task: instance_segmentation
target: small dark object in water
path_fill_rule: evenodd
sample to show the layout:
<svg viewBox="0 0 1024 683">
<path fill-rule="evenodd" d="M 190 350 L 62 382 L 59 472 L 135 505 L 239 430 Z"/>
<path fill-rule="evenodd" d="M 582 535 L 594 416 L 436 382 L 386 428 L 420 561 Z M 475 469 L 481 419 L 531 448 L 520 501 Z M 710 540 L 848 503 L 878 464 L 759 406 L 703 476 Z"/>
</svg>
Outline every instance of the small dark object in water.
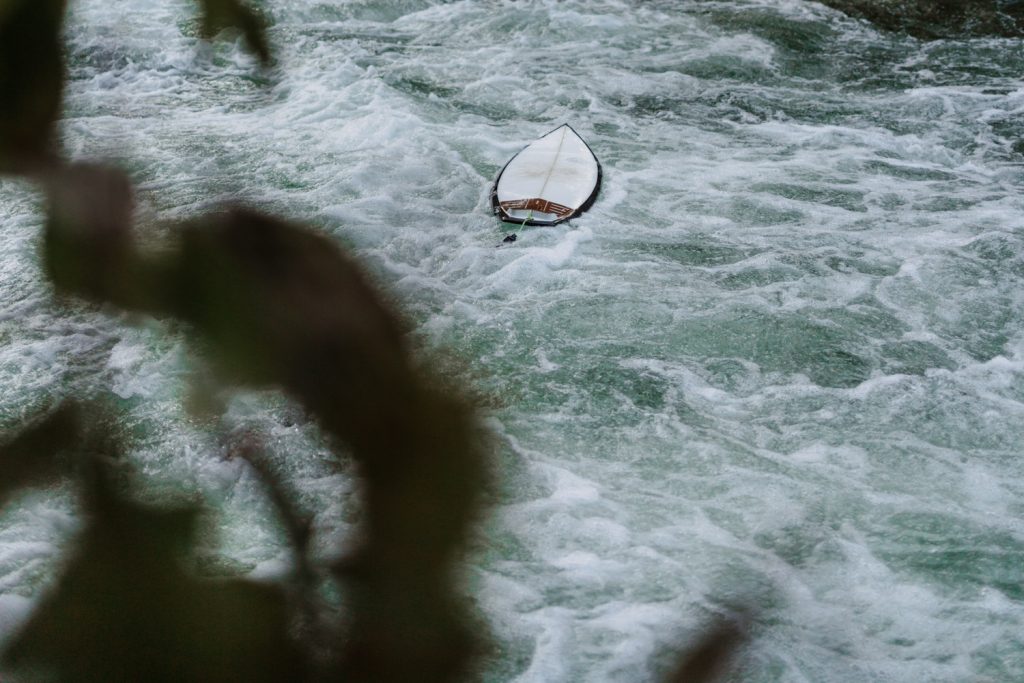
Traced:
<svg viewBox="0 0 1024 683">
<path fill-rule="evenodd" d="M 514 233 L 508 235 L 503 239 L 503 243 L 512 243 L 516 241 L 518 236 Z"/>
</svg>

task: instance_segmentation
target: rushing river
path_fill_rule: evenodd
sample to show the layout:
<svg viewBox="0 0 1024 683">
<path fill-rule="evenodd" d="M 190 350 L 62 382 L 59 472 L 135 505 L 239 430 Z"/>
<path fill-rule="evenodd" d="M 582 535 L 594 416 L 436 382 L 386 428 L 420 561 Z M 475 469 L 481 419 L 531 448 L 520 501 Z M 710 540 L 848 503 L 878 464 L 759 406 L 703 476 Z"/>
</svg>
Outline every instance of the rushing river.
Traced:
<svg viewBox="0 0 1024 683">
<path fill-rule="evenodd" d="M 267 0 L 280 67 L 263 73 L 236 43 L 200 44 L 192 4 L 181 0 L 74 1 L 67 29 L 70 81 L 61 135 L 70 157 L 116 160 L 139 185 L 139 218 L 150 227 L 238 199 L 319 228 L 354 250 L 405 310 L 417 345 L 472 382 L 485 405 L 501 482 L 487 523 L 474 546 L 467 587 L 498 644 L 483 676 L 490 681 L 647 681 L 716 615 L 752 607 L 753 640 L 737 662 L 736 682 L 996 681 L 1024 681 L 1024 43 L 1005 39 L 921 41 L 891 34 L 806 1 L 420 0 Z M 288 568 L 282 533 L 257 481 L 241 463 L 222 459 L 223 441 L 186 409 L 192 350 L 176 325 L 55 299 L 39 265 L 40 199 L 28 184 L 5 179 L 0 187 L 0 423 L 8 426 L 64 395 L 88 393 L 117 402 L 133 440 L 129 461 L 152 498 L 199 495 L 217 512 L 202 558 L 207 572 L 273 578 Z M 506 229 L 490 215 L 486 194 L 498 170 L 520 147 L 563 122 L 573 124 L 604 164 L 604 187 L 592 211 L 564 226 L 518 230 L 517 243 L 496 248 Z M 260 431 L 315 518 L 321 552 L 337 547 L 359 516 L 352 478 L 336 469 L 325 438 L 289 403 L 273 393 L 240 392 L 227 401 L 226 426 Z M 56 578 L 61 552 L 80 524 L 70 490 L 53 489 L 21 496 L 0 515 L 0 632 L 9 633 Z"/>
</svg>

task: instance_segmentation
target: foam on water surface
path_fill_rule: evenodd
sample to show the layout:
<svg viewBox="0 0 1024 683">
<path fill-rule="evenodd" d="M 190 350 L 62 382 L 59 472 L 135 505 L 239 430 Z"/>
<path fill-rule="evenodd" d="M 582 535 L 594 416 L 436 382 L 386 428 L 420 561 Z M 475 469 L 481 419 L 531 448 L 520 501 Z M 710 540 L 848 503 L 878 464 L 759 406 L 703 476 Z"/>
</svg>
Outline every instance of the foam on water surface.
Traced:
<svg viewBox="0 0 1024 683">
<path fill-rule="evenodd" d="M 640 680 L 667 669 L 675 646 L 690 641 L 713 616 L 750 603 L 758 629 L 740 664 L 742 681 L 1006 681 L 1024 678 L 1024 469 L 1021 464 L 1024 402 L 1024 148 L 1021 41 L 980 39 L 929 43 L 882 33 L 811 2 L 423 1 L 268 2 L 280 67 L 262 75 L 238 44 L 200 45 L 190 4 L 150 0 L 75 2 L 68 28 L 70 77 L 63 138 L 74 158 L 116 158 L 139 184 L 143 218 L 180 218 L 227 200 L 243 200 L 317 226 L 357 251 L 380 282 L 403 301 L 419 345 L 453 351 L 488 402 L 501 476 L 498 501 L 472 561 L 473 591 L 500 644 L 483 677 L 495 681 Z M 35 256 L 40 199 L 24 184 L 0 180 L 0 419 L 6 427 L 58 397 L 82 392 L 113 396 L 125 414 L 138 476 L 159 500 L 202 496 L 216 516 L 203 548 L 208 572 L 273 577 L 287 570 L 279 524 L 251 472 L 223 458 L 225 445 L 186 412 L 192 351 L 170 326 L 52 299 Z M 566 226 L 521 230 L 517 243 L 496 248 L 504 233 L 488 211 L 486 192 L 497 171 L 521 146 L 565 121 L 593 147 L 606 172 L 601 197 L 587 214 Z M 296 408 L 272 394 L 246 393 L 228 399 L 226 431 L 258 430 L 314 518 L 318 551 L 329 555 L 358 516 L 351 476 Z M 0 516 L 0 634 L 8 633 L 53 579 L 60 549 L 75 532 L 74 505 L 58 492 L 21 498 Z"/>
</svg>

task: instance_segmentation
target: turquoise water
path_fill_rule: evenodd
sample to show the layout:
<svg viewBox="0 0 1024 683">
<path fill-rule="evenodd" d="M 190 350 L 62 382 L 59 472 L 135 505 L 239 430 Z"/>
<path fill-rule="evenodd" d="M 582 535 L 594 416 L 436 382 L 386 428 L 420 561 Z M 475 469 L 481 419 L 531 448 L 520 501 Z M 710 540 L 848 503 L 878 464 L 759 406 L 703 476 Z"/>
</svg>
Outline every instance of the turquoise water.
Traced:
<svg viewBox="0 0 1024 683">
<path fill-rule="evenodd" d="M 79 1 L 68 26 L 70 78 L 62 137 L 71 157 L 117 160 L 139 185 L 140 216 L 158 236 L 161 224 L 237 198 L 318 227 L 357 252 L 410 318 L 416 343 L 472 382 L 483 400 L 500 470 L 499 493 L 469 565 L 469 589 L 498 644 L 483 676 L 490 681 L 646 681 L 716 615 L 753 604 L 755 629 L 733 681 L 1024 681 L 1024 217 L 1024 45 L 1018 40 L 921 41 L 882 33 L 811 2 L 461 1 L 268 2 L 280 68 L 261 73 L 238 44 L 199 44 L 191 3 L 163 0 Z M 113 399 L 125 413 L 137 478 L 154 499 L 200 495 L 216 513 L 203 553 L 209 572 L 274 578 L 288 569 L 281 532 L 256 480 L 240 463 L 223 461 L 223 440 L 186 409 L 193 352 L 176 326 L 51 297 L 38 262 L 39 198 L 28 185 L 0 180 L 0 423 L 8 425 L 59 397 L 83 391 Z M 578 129 L 604 164 L 605 185 L 591 212 L 565 226 L 520 230 L 515 245 L 495 249 L 505 230 L 489 214 L 486 193 L 499 168 L 523 145 L 564 121 Z M 315 517 L 318 549 L 329 554 L 359 515 L 352 479 L 297 408 L 271 393 L 244 392 L 228 400 L 225 428 L 259 430 Z M 0 515 L 0 631 L 9 632 L 54 579 L 61 549 L 77 528 L 76 503 L 67 490 L 27 494 Z"/>
</svg>

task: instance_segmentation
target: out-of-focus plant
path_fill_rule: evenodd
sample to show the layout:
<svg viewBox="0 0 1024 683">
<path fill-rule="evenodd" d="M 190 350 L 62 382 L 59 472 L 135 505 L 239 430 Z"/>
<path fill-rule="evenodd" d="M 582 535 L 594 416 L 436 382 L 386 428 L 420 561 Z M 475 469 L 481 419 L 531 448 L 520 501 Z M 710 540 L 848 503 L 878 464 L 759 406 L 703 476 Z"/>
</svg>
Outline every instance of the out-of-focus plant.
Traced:
<svg viewBox="0 0 1024 683">
<path fill-rule="evenodd" d="M 210 39 L 226 29 L 238 30 L 243 35 L 247 46 L 259 59 L 263 65 L 269 64 L 272 56 L 270 46 L 265 33 L 267 21 L 264 15 L 252 7 L 238 0 L 198 0 L 201 11 L 201 31 L 203 36 Z"/>
<path fill-rule="evenodd" d="M 306 674 L 303 657 L 288 633 L 288 608 L 284 591 L 272 585 L 243 580 L 199 580 L 188 570 L 189 552 L 199 513 L 198 508 L 156 509 L 129 500 L 117 482 L 117 444 L 96 407 L 65 405 L 19 436 L 0 453 L 5 465 L 13 452 L 32 452 L 37 462 L 62 462 L 64 474 L 78 480 L 87 527 L 79 536 L 56 588 L 44 597 L 27 624 L 4 651 L 5 662 L 27 680 L 92 681 L 271 681 L 303 680 Z"/>
<path fill-rule="evenodd" d="M 57 590 L 42 603 L 7 653 L 7 663 L 54 673 L 59 680 L 204 680 L 219 676 L 237 680 L 295 680 L 299 673 L 356 680 L 449 680 L 465 672 L 476 641 L 456 579 L 456 565 L 476 514 L 485 462 L 473 410 L 456 387 L 440 382 L 412 360 L 399 321 L 356 264 L 333 242 L 307 228 L 236 206 L 179 225 L 165 251 L 148 254 L 135 249 L 131 184 L 120 170 L 95 164 L 66 164 L 54 151 L 54 123 L 59 109 L 62 71 L 59 37 L 63 4 L 17 0 L 0 15 L 0 36 L 19 36 L 17 44 L 3 43 L 3 171 L 27 173 L 41 184 L 49 201 L 41 254 L 49 280 L 63 293 L 188 322 L 209 351 L 222 383 L 279 387 L 305 406 L 324 429 L 348 444 L 364 481 L 365 523 L 344 562 L 316 568 L 306 558 L 307 530 L 282 482 L 274 479 L 251 452 L 247 457 L 261 473 L 287 527 L 298 559 L 300 594 L 313 594 L 317 581 L 342 581 L 348 607 L 343 623 L 306 625 L 329 630 L 309 639 L 328 651 L 311 652 L 291 647 L 284 635 L 294 617 L 279 598 L 242 583 L 212 587 L 188 574 L 180 557 L 196 512 L 144 511 L 102 476 L 89 481 L 88 529 Z M 78 423 L 63 409 L 12 440 L 0 455 L 11 472 L 5 491 L 56 474 Z M 239 27 L 264 63 L 271 56 L 259 16 L 237 1 L 203 0 L 202 31 L 210 37 L 227 26 Z M 16 63 L 36 53 L 48 79 L 40 85 L 18 76 Z M 251 629 L 244 625 L 245 602 L 251 602 Z M 155 649 L 174 654 L 157 658 Z"/>
<path fill-rule="evenodd" d="M 464 667 L 471 640 L 454 585 L 455 562 L 473 520 L 484 474 L 483 453 L 470 407 L 453 386 L 443 384 L 413 364 L 398 321 L 352 259 L 332 241 L 305 228 L 243 208 L 231 208 L 176 226 L 174 243 L 151 255 L 136 250 L 130 230 L 130 193 L 128 181 L 112 168 L 73 164 L 57 174 L 50 190 L 51 213 L 45 229 L 44 258 L 51 280 L 62 291 L 140 311 L 180 318 L 202 339 L 225 383 L 280 387 L 316 416 L 323 428 L 349 444 L 364 481 L 365 521 L 358 548 L 332 572 L 349 587 L 351 623 L 338 667 L 365 680 L 448 679 Z"/>
<path fill-rule="evenodd" d="M 55 123 L 60 111 L 64 72 L 60 36 L 65 4 L 64 0 L 3 0 L 0 4 L 0 172 L 27 172 L 39 166 L 53 155 L 55 143 Z"/>
<path fill-rule="evenodd" d="M 76 445 L 80 430 L 80 418 L 78 408 L 72 403 L 67 403 L 32 425 L 26 427 L 6 443 L 0 445 L 0 470 L 4 474 L 0 479 L 0 505 L 4 505 L 11 496 L 25 487 L 41 485 L 60 478 L 73 468 L 73 463 L 68 460 L 67 451 Z"/>
<path fill-rule="evenodd" d="M 886 30 L 901 31 L 925 40 L 989 35 L 1008 37 L 1024 37 L 1024 3 L 1017 0 L 818 0 L 824 4 L 855 17 L 865 19 Z"/>
<path fill-rule="evenodd" d="M 62 0 L 0 0 L 0 173 L 20 173 L 37 181 L 48 199 L 41 253 L 45 274 L 60 293 L 180 321 L 207 352 L 221 386 L 277 387 L 303 406 L 328 433 L 347 445 L 361 478 L 365 513 L 356 539 L 340 561 L 326 565 L 309 556 L 310 527 L 288 487 L 264 462 L 257 442 L 235 448 L 259 474 L 282 519 L 295 559 L 291 580 L 275 586 L 238 579 L 213 581 L 196 577 L 189 564 L 199 508 L 158 509 L 140 505 L 112 462 L 118 451 L 116 420 L 84 404 L 67 402 L 0 444 L 0 505 L 17 490 L 62 478 L 77 482 L 86 521 L 60 579 L 3 653 L 3 662 L 29 680 L 90 681 L 451 681 L 465 677 L 484 638 L 472 621 L 458 582 L 459 562 L 476 519 L 487 474 L 486 451 L 474 411 L 462 390 L 435 375 L 411 354 L 400 319 L 352 258 L 330 239 L 304 226 L 235 205 L 171 226 L 171 237 L 161 250 L 140 250 L 134 238 L 132 186 L 115 167 L 62 161 L 54 143 L 63 77 L 60 40 Z M 261 17 L 237 0 L 200 0 L 203 33 L 210 38 L 225 27 L 238 28 L 264 65 L 271 59 Z M 681 661 L 676 680 L 710 681 L 738 640 L 732 633 L 716 632 Z M 339 619 L 318 604 L 318 589 L 328 581 L 341 585 L 346 609 Z"/>
<path fill-rule="evenodd" d="M 695 644 L 680 648 L 682 652 L 674 668 L 665 679 L 665 683 L 711 683 L 718 680 L 729 671 L 730 666 L 739 651 L 749 637 L 747 619 L 741 615 L 721 619 L 706 629 Z"/>
</svg>

